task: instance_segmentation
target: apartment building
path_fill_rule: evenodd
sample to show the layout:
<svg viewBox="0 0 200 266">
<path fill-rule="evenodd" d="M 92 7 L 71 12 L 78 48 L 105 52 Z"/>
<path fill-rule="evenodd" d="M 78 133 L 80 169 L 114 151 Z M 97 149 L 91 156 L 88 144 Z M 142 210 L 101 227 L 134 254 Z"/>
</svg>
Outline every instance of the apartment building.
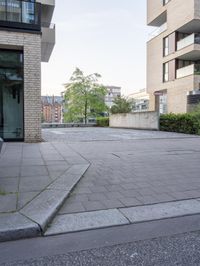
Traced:
<svg viewBox="0 0 200 266">
<path fill-rule="evenodd" d="M 105 86 L 107 90 L 107 93 L 105 97 L 105 104 L 108 105 L 106 106 L 110 108 L 114 105 L 113 104 L 114 99 L 120 96 L 121 96 L 121 87 L 113 86 Z"/>
<path fill-rule="evenodd" d="M 0 0 L 0 135 L 4 140 L 15 141 L 36 142 L 41 141 L 41 62 L 48 62 L 55 43 L 55 27 L 51 22 L 55 4 L 55 0 Z"/>
<path fill-rule="evenodd" d="M 147 45 L 147 91 L 150 95 L 150 101 L 149 110 L 160 110 L 161 113 L 184 113 L 191 110 L 196 104 L 200 102 L 200 0 L 147 0 L 147 24 L 156 28 L 151 35 Z"/>
<path fill-rule="evenodd" d="M 134 92 L 128 95 L 128 98 L 134 101 L 134 106 L 133 110 L 136 112 L 139 112 L 148 111 L 149 107 L 149 95 L 146 91 L 146 89 L 141 89 L 139 90 Z"/>
<path fill-rule="evenodd" d="M 43 96 L 41 97 L 42 113 L 42 122 L 47 123 L 62 123 L 62 119 L 63 115 L 62 116 L 63 104 L 63 98 L 60 96 Z"/>
</svg>

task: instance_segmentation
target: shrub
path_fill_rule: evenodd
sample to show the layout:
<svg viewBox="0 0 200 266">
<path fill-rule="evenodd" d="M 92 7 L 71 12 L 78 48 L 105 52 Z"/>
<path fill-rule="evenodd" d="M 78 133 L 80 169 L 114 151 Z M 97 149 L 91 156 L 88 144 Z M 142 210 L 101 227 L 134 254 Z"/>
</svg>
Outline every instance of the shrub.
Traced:
<svg viewBox="0 0 200 266">
<path fill-rule="evenodd" d="M 96 117 L 96 122 L 98 127 L 108 127 L 109 125 L 109 117 L 98 117 L 97 119 Z"/>
<path fill-rule="evenodd" d="M 163 131 L 175 132 L 179 133 L 192 134 L 200 134 L 200 117 L 199 115 L 194 113 L 180 114 L 175 114 L 171 113 L 169 114 L 165 114 L 160 116 L 160 130 Z"/>
</svg>

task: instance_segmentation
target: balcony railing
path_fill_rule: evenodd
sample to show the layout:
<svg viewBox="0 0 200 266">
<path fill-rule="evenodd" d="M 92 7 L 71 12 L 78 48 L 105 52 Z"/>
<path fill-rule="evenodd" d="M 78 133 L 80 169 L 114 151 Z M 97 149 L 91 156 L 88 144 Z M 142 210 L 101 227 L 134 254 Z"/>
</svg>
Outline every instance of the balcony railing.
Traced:
<svg viewBox="0 0 200 266">
<path fill-rule="evenodd" d="M 178 69 L 177 68 L 176 74 L 176 78 L 180 78 L 185 77 L 191 75 L 200 75 L 200 64 L 191 64 L 191 65 Z"/>
<path fill-rule="evenodd" d="M 192 33 L 194 34 L 192 34 L 177 42 L 177 50 L 183 49 L 184 48 L 190 45 L 195 44 L 200 44 L 200 34 Z"/>
<path fill-rule="evenodd" d="M 41 4 L 28 0 L 0 0 L 0 26 L 3 27 L 16 28 L 20 28 L 36 30 L 40 30 L 41 28 Z"/>
<path fill-rule="evenodd" d="M 149 34 L 148 40 L 150 40 L 156 37 L 162 33 L 163 32 L 167 30 L 167 23 L 165 23 L 158 28 Z"/>
</svg>

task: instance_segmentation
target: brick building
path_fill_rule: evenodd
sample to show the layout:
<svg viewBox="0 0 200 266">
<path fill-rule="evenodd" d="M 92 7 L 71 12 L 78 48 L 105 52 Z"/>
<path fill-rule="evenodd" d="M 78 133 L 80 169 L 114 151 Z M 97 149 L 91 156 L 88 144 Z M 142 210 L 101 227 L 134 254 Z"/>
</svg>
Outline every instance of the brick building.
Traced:
<svg viewBox="0 0 200 266">
<path fill-rule="evenodd" d="M 0 2 L 0 136 L 5 140 L 35 142 L 41 141 L 41 62 L 48 62 L 55 43 L 55 28 L 51 23 L 51 21 L 55 5 L 55 0 L 28 0 L 24 1 L 20 0 L 4 0 Z"/>
<path fill-rule="evenodd" d="M 63 101 L 61 96 L 42 96 L 41 100 L 42 104 L 42 122 L 47 123 L 61 123 L 62 121 L 62 103 Z"/>
</svg>

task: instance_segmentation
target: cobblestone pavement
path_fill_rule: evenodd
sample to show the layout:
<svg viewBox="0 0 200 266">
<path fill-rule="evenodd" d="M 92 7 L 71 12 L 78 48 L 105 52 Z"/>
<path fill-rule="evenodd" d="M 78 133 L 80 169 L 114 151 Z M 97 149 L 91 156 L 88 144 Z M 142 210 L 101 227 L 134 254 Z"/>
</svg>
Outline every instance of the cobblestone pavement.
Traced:
<svg viewBox="0 0 200 266">
<path fill-rule="evenodd" d="M 133 206 L 173 201 L 200 197 L 200 138 L 189 135 L 160 132 L 117 129 L 88 128 L 72 129 L 51 129 L 43 131 L 43 136 L 46 141 L 65 142 L 71 149 L 80 154 L 82 158 L 90 163 L 90 167 L 72 193 L 61 210 L 60 214 L 72 213 L 97 210 Z"/>
</svg>

